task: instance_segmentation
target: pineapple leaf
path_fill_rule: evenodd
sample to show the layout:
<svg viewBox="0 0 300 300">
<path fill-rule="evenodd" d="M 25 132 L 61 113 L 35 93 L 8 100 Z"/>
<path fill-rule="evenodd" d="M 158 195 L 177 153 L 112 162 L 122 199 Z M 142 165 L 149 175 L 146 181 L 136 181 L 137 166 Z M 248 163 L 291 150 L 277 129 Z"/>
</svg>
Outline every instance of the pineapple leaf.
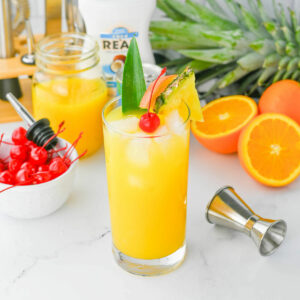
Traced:
<svg viewBox="0 0 300 300">
<path fill-rule="evenodd" d="M 268 37 L 269 35 L 267 31 L 266 31 L 264 27 L 262 27 L 260 23 L 252 14 L 242 7 L 241 8 L 242 14 L 244 18 L 245 22 L 246 25 L 249 30 L 257 36 L 260 37 Z"/>
<path fill-rule="evenodd" d="M 278 25 L 273 22 L 264 22 L 263 24 L 266 29 L 269 33 L 275 39 L 284 39 L 284 35 L 282 31 Z"/>
<path fill-rule="evenodd" d="M 198 72 L 202 71 L 211 67 L 215 65 L 214 64 L 209 62 L 198 60 L 193 60 L 191 61 L 182 67 L 184 70 L 188 65 L 193 71 Z"/>
<path fill-rule="evenodd" d="M 258 21 L 260 22 L 261 21 L 261 17 L 259 13 L 258 7 L 256 6 L 255 1 L 252 0 L 248 0 L 247 2 L 252 14 L 257 20 Z"/>
<path fill-rule="evenodd" d="M 184 58 L 180 58 L 168 61 L 164 63 L 160 64 L 158 64 L 162 67 L 171 67 L 182 64 L 185 64 L 191 61 L 192 60 L 186 57 L 182 57 Z"/>
<path fill-rule="evenodd" d="M 219 49 L 215 49 L 193 50 L 179 50 L 179 54 L 180 53 L 188 57 L 198 60 L 208 61 L 209 62 L 221 64 L 226 64 L 235 60 L 240 57 L 243 53 L 238 51 L 226 48 L 221 48 Z"/>
<path fill-rule="evenodd" d="M 247 95 L 248 93 L 248 96 L 252 95 L 257 89 L 259 86 L 258 87 L 258 82 L 255 82 L 250 89 L 249 88 Z"/>
<path fill-rule="evenodd" d="M 289 79 L 292 75 L 294 71 L 290 70 L 292 71 L 285 71 L 287 72 L 283 75 L 282 79 Z"/>
<path fill-rule="evenodd" d="M 153 21 L 150 26 L 150 30 L 155 33 L 166 37 L 170 39 L 178 42 L 182 42 L 182 48 L 186 48 L 184 44 L 185 42 L 189 45 L 194 45 L 194 47 L 210 48 L 214 47 L 218 47 L 218 43 L 205 37 L 203 33 L 207 30 L 206 27 L 200 24 L 184 22 L 170 21 Z M 195 40 L 195 34 L 198 37 Z"/>
<path fill-rule="evenodd" d="M 244 56 L 237 61 L 237 62 L 242 69 L 248 71 L 248 72 L 251 71 L 258 69 L 261 67 L 262 67 L 264 60 L 264 56 L 261 55 L 255 52 L 253 52 Z"/>
<path fill-rule="evenodd" d="M 204 37 L 210 40 L 215 42 L 220 46 L 233 48 L 237 46 L 237 45 L 243 37 L 243 34 L 241 30 L 233 30 L 231 31 L 203 31 L 202 33 Z"/>
<path fill-rule="evenodd" d="M 265 59 L 263 64 L 263 68 L 275 67 L 277 68 L 279 61 L 281 57 L 277 52 L 273 52 L 273 53 L 268 54 Z"/>
<path fill-rule="evenodd" d="M 298 65 L 300 61 L 300 58 L 299 57 L 295 57 L 293 58 L 289 61 L 289 62 L 287 66 L 287 71 L 291 71 L 293 72 L 297 70 L 298 69 Z"/>
<path fill-rule="evenodd" d="M 285 10 L 282 4 L 280 3 L 278 4 L 280 8 L 280 15 L 279 19 L 281 23 L 282 26 L 285 27 L 289 27 L 290 29 L 290 25 L 287 19 L 285 12 Z"/>
<path fill-rule="evenodd" d="M 242 83 L 238 90 L 238 93 L 241 94 L 246 92 L 249 87 L 249 85 L 253 84 L 260 76 L 262 72 L 262 70 L 258 70 L 256 71 L 255 71 L 250 74 L 247 77 Z"/>
<path fill-rule="evenodd" d="M 294 43 L 290 42 L 288 42 L 286 46 L 286 54 L 292 57 L 297 55 L 298 53 L 298 48 Z"/>
<path fill-rule="evenodd" d="M 229 63 L 229 64 L 217 66 L 206 70 L 197 74 L 196 79 L 196 85 L 198 85 L 206 82 L 220 75 L 230 71 L 236 66 L 236 63 Z"/>
<path fill-rule="evenodd" d="M 276 1 L 277 0 L 272 0 L 273 7 L 274 13 L 276 20 L 280 20 L 280 15 Z"/>
<path fill-rule="evenodd" d="M 270 17 L 267 14 L 261 1 L 262 0 L 257 0 L 257 4 L 260 15 L 261 18 L 263 22 L 268 22 L 270 21 Z"/>
<path fill-rule="evenodd" d="M 277 67 L 269 67 L 265 69 L 263 70 L 265 71 L 263 71 L 258 79 L 258 85 L 261 86 L 274 74 L 276 73 L 277 69 Z"/>
<path fill-rule="evenodd" d="M 191 0 L 186 0 L 186 2 L 189 6 L 194 8 L 197 12 L 199 16 L 199 17 L 202 21 L 204 23 L 212 29 L 223 30 L 231 30 L 238 29 L 238 25 L 235 23 L 220 17 L 208 8 L 202 5 Z M 169 0 L 172 1 L 174 0 Z"/>
<path fill-rule="evenodd" d="M 216 0 L 207 0 L 208 3 L 212 10 L 222 16 L 222 15 L 226 14 L 224 10 L 219 4 Z"/>
<path fill-rule="evenodd" d="M 298 80 L 300 76 L 300 70 L 296 70 L 292 75 L 291 79 L 294 80 Z"/>
<path fill-rule="evenodd" d="M 242 28 L 245 29 L 246 27 L 243 16 L 241 12 L 241 6 L 239 4 L 232 0 L 226 0 L 226 3 L 229 8 L 235 17 L 236 17 L 237 21 Z"/>
<path fill-rule="evenodd" d="M 170 7 L 168 5 L 165 0 L 157 0 L 157 7 L 163 11 L 168 17 L 174 20 L 181 21 L 187 20 L 186 19 L 186 18 L 182 16 L 182 15 L 178 13 Z"/>
<path fill-rule="evenodd" d="M 202 23 L 202 21 L 197 12 L 196 9 L 189 5 L 187 5 L 178 0 L 165 0 L 165 1 L 169 7 L 171 7 L 173 10 L 187 18 L 193 22 Z"/>
<path fill-rule="evenodd" d="M 151 43 L 153 48 L 158 49 L 172 49 L 174 50 L 186 48 L 187 49 L 192 49 L 199 46 L 199 44 L 195 45 L 195 43 L 194 42 L 182 41 L 177 40 L 176 38 L 172 39 L 168 38 L 164 36 L 156 35 L 152 35 L 150 38 Z"/>
<path fill-rule="evenodd" d="M 285 69 L 281 69 L 283 70 L 278 70 L 275 74 L 273 78 L 273 81 L 272 82 L 274 83 L 282 79 L 282 78 L 286 71 Z"/>
<path fill-rule="evenodd" d="M 218 87 L 221 89 L 226 87 L 243 77 L 247 75 L 250 72 L 238 66 L 233 70 L 228 73 L 222 78 L 220 80 L 218 84 Z"/>
<path fill-rule="evenodd" d="M 286 53 L 286 42 L 283 40 L 277 40 L 276 42 L 275 40 L 275 45 L 277 53 L 280 55 L 285 55 Z"/>
<path fill-rule="evenodd" d="M 132 111 L 140 111 L 139 105 L 142 98 L 146 90 L 146 87 L 143 70 L 137 42 L 135 36 L 131 40 L 125 62 L 124 67 L 122 87 L 122 113 L 128 113 Z"/>
<path fill-rule="evenodd" d="M 289 56 L 285 56 L 281 58 L 279 62 L 278 67 L 279 70 L 286 69 L 289 62 L 290 62 L 291 58 Z"/>
<path fill-rule="evenodd" d="M 300 26 L 297 26 L 295 33 L 295 39 L 298 45 L 300 45 Z"/>
<path fill-rule="evenodd" d="M 273 41 L 266 39 L 258 39 L 260 40 L 256 40 L 251 43 L 250 46 L 253 50 L 262 55 L 266 55 L 272 52 L 276 49 Z"/>
<path fill-rule="evenodd" d="M 284 26 L 282 27 L 281 28 L 282 32 L 284 33 L 285 39 L 289 42 L 290 42 L 294 43 L 295 41 L 295 36 L 291 29 L 289 27 L 285 26 Z"/>
<path fill-rule="evenodd" d="M 296 16 L 295 11 L 289 8 L 290 20 L 291 25 L 292 23 L 292 28 L 293 32 L 297 32 L 296 31 L 298 24 Z"/>
</svg>

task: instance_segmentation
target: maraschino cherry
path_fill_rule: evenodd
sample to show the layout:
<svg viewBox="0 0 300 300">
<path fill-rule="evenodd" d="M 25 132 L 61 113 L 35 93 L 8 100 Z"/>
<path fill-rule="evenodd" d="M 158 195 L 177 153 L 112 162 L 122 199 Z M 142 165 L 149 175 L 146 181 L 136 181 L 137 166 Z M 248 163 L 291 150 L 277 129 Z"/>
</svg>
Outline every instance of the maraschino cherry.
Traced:
<svg viewBox="0 0 300 300">
<path fill-rule="evenodd" d="M 152 104 L 152 98 L 153 92 L 158 81 L 160 77 L 164 75 L 166 72 L 166 67 L 165 67 L 155 81 L 152 88 L 149 101 L 148 109 L 147 113 L 143 114 L 140 119 L 139 124 L 140 129 L 148 133 L 152 133 L 158 128 L 160 124 L 160 120 L 157 114 L 153 112 L 150 112 L 151 102 Z"/>
</svg>

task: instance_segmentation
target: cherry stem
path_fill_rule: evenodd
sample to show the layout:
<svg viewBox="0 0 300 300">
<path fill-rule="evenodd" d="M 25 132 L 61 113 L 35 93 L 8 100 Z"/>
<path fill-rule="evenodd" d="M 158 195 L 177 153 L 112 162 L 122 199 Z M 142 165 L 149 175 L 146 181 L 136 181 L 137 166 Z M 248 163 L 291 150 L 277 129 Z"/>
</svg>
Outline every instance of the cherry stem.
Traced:
<svg viewBox="0 0 300 300">
<path fill-rule="evenodd" d="M 66 146 L 56 150 L 52 150 L 51 153 L 51 155 L 58 153 L 58 152 L 63 151 L 67 149 L 67 144 Z"/>
<path fill-rule="evenodd" d="M 8 142 L 4 141 L 0 139 L 0 145 L 2 143 L 8 145 L 14 146 L 15 144 Z"/>
<path fill-rule="evenodd" d="M 0 190 L 0 193 L 4 192 L 14 187 L 19 186 L 17 185 L 12 185 L 2 190 Z"/>
<path fill-rule="evenodd" d="M 167 69 L 168 68 L 164 67 L 161 72 L 157 78 L 154 83 L 151 91 L 149 104 L 148 107 L 148 113 L 149 113 L 151 106 L 152 101 L 152 97 L 154 90 L 155 87 L 159 79 L 166 73 Z"/>
<path fill-rule="evenodd" d="M 32 183 L 32 179 L 29 179 L 29 180 L 25 182 L 22 184 L 15 184 L 8 187 L 2 190 L 0 190 L 0 193 L 4 192 L 12 188 L 19 186 L 27 185 L 31 183 Z"/>
<path fill-rule="evenodd" d="M 89 151 L 87 149 L 76 158 L 72 161 L 71 161 L 70 165 L 71 165 L 76 161 L 83 157 L 85 155 L 87 155 L 85 154 Z"/>
<path fill-rule="evenodd" d="M 4 133 L 2 133 L 0 139 L 0 146 L 2 144 L 4 136 Z"/>
<path fill-rule="evenodd" d="M 42 147 L 43 148 L 44 148 L 55 138 L 60 134 L 64 132 L 66 128 L 62 128 L 63 124 L 64 126 L 64 121 L 60 123 L 58 129 L 57 133 L 51 137 L 46 141 Z"/>
<path fill-rule="evenodd" d="M 83 132 L 81 132 L 77 138 L 72 144 L 68 150 L 67 150 L 62 159 L 64 160 L 71 155 L 74 149 L 78 143 L 81 138 L 82 138 Z M 71 150 L 72 148 L 72 152 Z"/>
</svg>

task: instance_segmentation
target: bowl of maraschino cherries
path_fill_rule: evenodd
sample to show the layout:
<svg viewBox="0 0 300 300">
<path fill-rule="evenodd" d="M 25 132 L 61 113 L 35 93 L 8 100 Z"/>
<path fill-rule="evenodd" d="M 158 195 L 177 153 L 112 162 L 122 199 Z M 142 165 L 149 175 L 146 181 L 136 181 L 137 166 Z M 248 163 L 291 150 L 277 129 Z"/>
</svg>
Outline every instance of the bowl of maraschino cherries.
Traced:
<svg viewBox="0 0 300 300">
<path fill-rule="evenodd" d="M 4 134 L 0 135 L 0 212 L 13 217 L 20 218 L 39 218 L 51 214 L 63 205 L 71 194 L 78 159 L 86 153 L 78 156 L 75 147 L 79 141 L 82 134 L 71 144 L 62 139 L 58 138 L 58 143 L 54 149 L 46 150 L 48 143 L 65 129 L 60 128 L 55 136 L 50 139 L 41 147 L 26 138 L 26 129 L 22 127 L 18 127 L 13 132 L 10 138 L 6 138 Z"/>
</svg>

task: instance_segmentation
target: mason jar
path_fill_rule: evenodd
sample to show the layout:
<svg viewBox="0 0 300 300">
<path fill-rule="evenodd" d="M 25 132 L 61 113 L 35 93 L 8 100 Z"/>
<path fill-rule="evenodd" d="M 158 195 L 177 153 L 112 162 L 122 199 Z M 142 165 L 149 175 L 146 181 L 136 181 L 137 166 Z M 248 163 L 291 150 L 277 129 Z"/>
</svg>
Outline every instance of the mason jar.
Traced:
<svg viewBox="0 0 300 300">
<path fill-rule="evenodd" d="M 37 69 L 33 78 L 33 114 L 36 119 L 48 118 L 54 131 L 56 131 L 60 123 L 64 121 L 66 130 L 59 136 L 71 143 L 75 141 L 79 134 L 83 131 L 83 135 L 76 148 L 79 153 L 88 150 L 88 155 L 92 154 L 100 148 L 103 143 L 102 124 L 101 114 L 103 107 L 107 101 L 107 88 L 105 83 L 101 76 L 101 70 L 99 64 L 99 47 L 97 41 L 88 35 L 80 33 L 61 33 L 45 37 L 39 42 L 36 49 L 36 61 Z"/>
</svg>

